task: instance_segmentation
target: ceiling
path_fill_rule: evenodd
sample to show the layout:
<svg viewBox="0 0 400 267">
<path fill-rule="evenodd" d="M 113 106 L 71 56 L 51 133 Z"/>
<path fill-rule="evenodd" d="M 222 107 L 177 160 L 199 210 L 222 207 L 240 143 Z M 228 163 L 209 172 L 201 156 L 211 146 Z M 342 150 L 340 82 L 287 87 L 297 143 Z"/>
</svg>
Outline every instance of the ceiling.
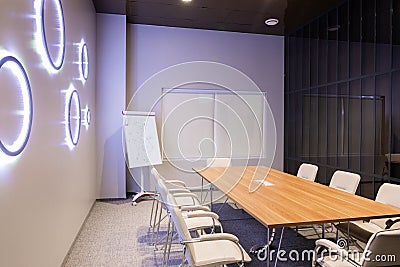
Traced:
<svg viewBox="0 0 400 267">
<path fill-rule="evenodd" d="M 196 0 L 186 3 L 181 0 L 93 0 L 97 13 L 126 14 L 128 23 L 137 24 L 143 24 L 202 29 L 218 30 L 240 32 L 264 34 L 283 35 L 291 32 L 317 16 L 342 2 L 342 0 Z M 277 26 L 266 26 L 264 22 L 267 18 L 278 18 L 280 22 Z"/>
</svg>

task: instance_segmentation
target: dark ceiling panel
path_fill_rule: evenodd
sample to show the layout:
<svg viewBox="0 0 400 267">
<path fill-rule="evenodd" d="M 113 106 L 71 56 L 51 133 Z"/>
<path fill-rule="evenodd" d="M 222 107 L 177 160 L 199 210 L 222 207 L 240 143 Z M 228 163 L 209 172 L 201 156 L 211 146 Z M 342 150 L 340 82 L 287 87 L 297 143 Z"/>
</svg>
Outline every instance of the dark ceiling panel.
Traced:
<svg viewBox="0 0 400 267">
<path fill-rule="evenodd" d="M 199 7 L 191 14 L 193 14 L 192 18 L 197 21 L 200 21 L 208 24 L 209 23 L 223 23 L 227 15 L 228 11 L 218 9 L 214 8 L 203 7 Z"/>
<path fill-rule="evenodd" d="M 285 14 L 285 33 L 289 33 L 297 29 L 311 20 L 317 17 L 322 13 L 338 5 L 344 1 L 342 0 L 339 1 L 337 0 L 288 0 L 288 5 Z"/>
<path fill-rule="evenodd" d="M 127 14 L 127 23 L 138 24 L 143 24 L 179 27 L 230 31 L 241 32 L 265 34 L 283 35 L 296 29 L 325 11 L 339 4 L 343 0 L 192 0 L 192 2 L 185 3 L 180 0 L 93 0 L 97 12 L 102 13 L 106 13 Z M 280 19 L 280 23 L 275 26 L 266 26 L 264 22 L 266 19 L 271 17 Z"/>
<path fill-rule="evenodd" d="M 94 5 L 97 13 L 101 13 L 120 14 L 126 14 L 126 0 L 111 0 L 113 1 L 107 0 L 93 0 Z"/>
</svg>

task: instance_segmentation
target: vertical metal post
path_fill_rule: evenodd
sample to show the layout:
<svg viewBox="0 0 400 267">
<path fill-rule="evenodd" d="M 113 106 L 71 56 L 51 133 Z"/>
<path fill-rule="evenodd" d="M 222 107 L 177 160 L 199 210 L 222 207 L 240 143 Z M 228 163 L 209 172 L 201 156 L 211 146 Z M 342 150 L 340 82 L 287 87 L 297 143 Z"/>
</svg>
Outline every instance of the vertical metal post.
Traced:
<svg viewBox="0 0 400 267">
<path fill-rule="evenodd" d="M 270 243 L 269 239 L 270 231 L 269 227 L 267 227 L 267 248 L 266 253 L 267 253 L 266 257 L 267 261 L 267 267 L 270 267 L 270 247 L 269 243 Z"/>
</svg>

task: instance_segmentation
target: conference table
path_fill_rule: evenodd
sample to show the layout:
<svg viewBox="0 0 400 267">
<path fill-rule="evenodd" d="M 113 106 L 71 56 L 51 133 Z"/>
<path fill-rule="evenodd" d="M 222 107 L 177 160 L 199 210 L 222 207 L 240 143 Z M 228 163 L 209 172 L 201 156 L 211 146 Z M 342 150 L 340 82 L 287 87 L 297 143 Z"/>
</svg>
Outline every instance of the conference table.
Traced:
<svg viewBox="0 0 400 267">
<path fill-rule="evenodd" d="M 273 228 L 339 222 L 343 222 L 400 216 L 400 209 L 321 184 L 309 181 L 281 171 L 263 166 L 232 166 L 228 167 L 210 167 L 202 169 L 198 168 L 192 169 L 213 186 L 220 190 L 236 203 L 240 205 L 243 209 L 267 228 L 267 244 L 269 240 L 269 229 Z"/>
</svg>

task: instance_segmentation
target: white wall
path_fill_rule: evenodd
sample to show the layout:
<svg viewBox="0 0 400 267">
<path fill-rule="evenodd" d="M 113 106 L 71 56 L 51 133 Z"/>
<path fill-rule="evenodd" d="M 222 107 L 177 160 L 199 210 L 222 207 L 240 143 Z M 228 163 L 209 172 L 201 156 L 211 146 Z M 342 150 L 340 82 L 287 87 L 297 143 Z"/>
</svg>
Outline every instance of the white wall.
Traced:
<svg viewBox="0 0 400 267">
<path fill-rule="evenodd" d="M 284 38 L 280 36 L 273 36 L 202 30 L 140 25 L 128 25 L 127 34 L 127 98 L 128 102 L 134 94 L 134 99 L 129 108 L 135 110 L 155 110 L 160 124 L 161 108 L 157 99 L 161 96 L 161 88 L 170 88 L 186 81 L 220 81 L 237 90 L 249 90 L 250 81 L 242 80 L 237 70 L 248 76 L 263 91 L 267 91 L 267 100 L 270 106 L 276 123 L 277 143 L 275 158 L 273 167 L 283 170 L 283 145 L 284 95 L 283 91 L 284 55 Z M 176 67 L 171 67 L 177 64 L 186 63 L 193 61 L 207 61 L 216 62 L 209 68 L 198 68 L 192 64 L 186 64 Z M 227 65 L 236 69 L 227 71 L 227 77 L 218 77 L 221 65 L 219 63 Z M 173 167 L 165 163 L 162 167 L 168 175 L 181 178 L 181 174 L 172 171 Z M 128 191 L 138 191 L 137 187 L 128 178 Z M 211 86 L 198 83 L 197 88 Z M 166 69 L 161 75 L 152 76 Z M 138 176 L 139 172 L 134 170 L 133 175 Z M 191 162 L 184 167 L 190 169 Z"/>
<path fill-rule="evenodd" d="M 0 19 L 0 49 L 12 53 L 22 62 L 28 74 L 32 88 L 33 102 L 33 124 L 31 134 L 25 150 L 10 163 L 10 157 L 0 156 L 0 266 L 28 266 L 49 267 L 60 266 L 83 222 L 97 197 L 95 131 L 95 119 L 87 130 L 82 127 L 78 144 L 73 150 L 64 144 L 66 136 L 64 118 L 66 89 L 72 84 L 79 91 L 82 108 L 88 106 L 95 115 L 95 101 L 96 29 L 95 11 L 91 0 L 74 0 L 62 1 L 65 19 L 66 39 L 66 48 L 65 61 L 59 72 L 52 74 L 43 68 L 42 58 L 37 51 L 38 46 L 34 34 L 36 29 L 34 1 L 19 0 L 9 1 L 1 0 Z M 5 74 L 0 70 L 0 92 L 4 92 L 0 95 L 0 139 L 14 138 L 18 125 L 13 121 L 19 119 L 10 109 L 18 110 L 18 107 L 10 108 L 9 103 L 16 103 L 17 94 L 4 94 L 9 88 L 10 81 Z M 89 51 L 89 77 L 84 85 L 79 79 L 79 48 L 78 44 L 83 37 L 86 41 Z M 14 87 L 16 93 L 19 87 Z M 52 1 L 43 1 L 51 4 Z"/>
<path fill-rule="evenodd" d="M 122 146 L 122 118 L 121 111 L 125 109 L 126 81 L 126 15 L 97 14 L 97 51 L 98 55 L 97 64 L 96 97 L 97 122 L 96 129 L 97 139 L 97 175 L 100 182 L 99 186 L 100 190 L 100 198 L 126 198 L 126 186 L 125 163 Z"/>
</svg>

